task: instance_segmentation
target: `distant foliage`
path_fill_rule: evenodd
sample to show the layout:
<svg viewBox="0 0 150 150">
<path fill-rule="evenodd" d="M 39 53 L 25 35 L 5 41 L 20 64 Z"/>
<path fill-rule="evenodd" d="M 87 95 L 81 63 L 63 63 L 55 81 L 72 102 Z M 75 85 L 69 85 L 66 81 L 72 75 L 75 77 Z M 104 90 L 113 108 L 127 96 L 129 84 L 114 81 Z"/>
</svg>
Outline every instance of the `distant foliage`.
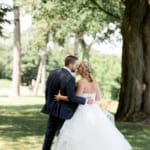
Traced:
<svg viewBox="0 0 150 150">
<path fill-rule="evenodd" d="M 97 52 L 92 51 L 92 52 L 90 56 L 90 62 L 94 70 L 94 75 L 98 82 L 99 82 L 101 89 L 103 98 L 108 99 L 118 100 L 120 86 L 121 66 L 121 59 L 115 56 L 102 55 L 97 53 Z M 40 58 L 39 54 L 37 50 L 30 50 L 29 46 L 26 50 L 23 46 L 23 48 L 21 58 L 21 63 L 22 61 L 21 68 L 21 80 L 22 84 L 27 85 L 31 84 L 32 79 L 36 79 Z M 67 50 L 68 49 L 57 47 L 59 48 L 57 48 L 53 50 L 48 50 L 47 55 L 47 62 L 46 71 L 47 69 L 46 75 L 47 77 L 51 70 L 64 66 L 64 60 L 65 56 L 71 54 L 71 51 Z M 12 55 L 11 57 L 12 46 L 8 47 L 5 45 L 1 43 L 0 48 L 0 55 L 1 55 L 3 59 L 0 59 L 0 78 L 7 79 L 11 79 L 12 75 Z M 79 61 L 81 61 L 82 55 L 81 51 L 80 53 L 80 57 Z"/>
<path fill-rule="evenodd" d="M 109 99 L 118 100 L 119 94 L 120 85 L 121 71 L 121 58 L 120 58 L 116 56 L 101 55 L 96 53 L 92 53 L 91 56 L 91 60 L 90 62 L 94 70 L 95 77 L 99 83 L 101 88 L 102 93 L 102 97 L 106 99 Z"/>
<path fill-rule="evenodd" d="M 55 50 L 48 51 L 47 56 L 47 70 L 46 68 L 47 72 L 47 77 L 49 73 L 51 70 L 52 70 L 63 67 L 64 65 L 64 60 L 67 55 L 71 54 L 67 49 L 61 48 L 57 48 L 59 49 L 53 49 Z"/>
<path fill-rule="evenodd" d="M 9 40 L 7 44 L 7 41 L 4 45 L 4 41 L 0 41 L 0 58 L 1 56 L 0 61 L 0 78 L 11 79 L 12 73 L 12 52 L 11 54 L 12 50 L 12 45 L 10 41 Z"/>
<path fill-rule="evenodd" d="M 22 84 L 26 85 L 30 85 L 33 78 L 35 80 L 37 75 L 39 63 L 40 62 L 39 59 L 40 61 L 39 53 L 38 55 L 37 51 L 34 51 L 29 50 L 22 52 L 22 56 L 21 61 L 22 61 L 21 68 L 21 80 Z"/>
</svg>

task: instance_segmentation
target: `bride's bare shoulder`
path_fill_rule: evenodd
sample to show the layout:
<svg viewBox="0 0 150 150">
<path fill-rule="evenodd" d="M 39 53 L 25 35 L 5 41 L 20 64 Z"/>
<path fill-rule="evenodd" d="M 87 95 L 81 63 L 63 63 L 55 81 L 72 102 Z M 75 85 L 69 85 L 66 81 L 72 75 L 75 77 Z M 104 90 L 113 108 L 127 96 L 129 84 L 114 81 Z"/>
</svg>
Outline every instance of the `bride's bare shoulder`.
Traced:
<svg viewBox="0 0 150 150">
<path fill-rule="evenodd" d="M 77 85 L 79 87 L 85 87 L 87 85 L 86 80 L 82 78 L 83 79 L 78 80 Z"/>
<path fill-rule="evenodd" d="M 81 84 L 82 84 L 86 83 L 86 79 L 82 78 L 76 83 Z"/>
</svg>

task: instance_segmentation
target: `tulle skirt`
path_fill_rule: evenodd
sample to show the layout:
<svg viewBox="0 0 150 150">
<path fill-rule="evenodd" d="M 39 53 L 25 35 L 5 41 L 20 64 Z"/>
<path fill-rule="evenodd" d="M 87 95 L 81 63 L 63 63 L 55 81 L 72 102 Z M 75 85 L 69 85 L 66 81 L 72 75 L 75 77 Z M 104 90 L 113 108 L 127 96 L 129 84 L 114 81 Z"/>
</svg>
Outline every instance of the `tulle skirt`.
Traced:
<svg viewBox="0 0 150 150">
<path fill-rule="evenodd" d="M 108 120 L 109 113 L 108 113 L 103 110 L 97 104 L 94 104 L 90 105 L 80 105 L 76 111 L 74 115 L 70 120 L 66 120 L 60 131 L 60 133 L 54 146 L 54 150 L 132 150 L 131 146 L 120 131 L 114 125 L 112 117 L 111 116 Z"/>
</svg>

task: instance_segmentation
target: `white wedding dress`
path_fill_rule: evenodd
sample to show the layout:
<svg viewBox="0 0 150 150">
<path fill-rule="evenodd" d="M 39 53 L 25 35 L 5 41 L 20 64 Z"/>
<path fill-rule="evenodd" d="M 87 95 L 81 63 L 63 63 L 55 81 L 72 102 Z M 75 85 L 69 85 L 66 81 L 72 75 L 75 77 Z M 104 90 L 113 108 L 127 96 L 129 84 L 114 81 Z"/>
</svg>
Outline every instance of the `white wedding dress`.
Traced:
<svg viewBox="0 0 150 150">
<path fill-rule="evenodd" d="M 110 120 L 105 113 L 99 106 L 98 104 L 94 103 L 92 104 L 79 105 L 79 106 L 71 119 L 65 121 L 60 131 L 60 133 L 56 142 L 54 146 L 54 150 L 130 150 L 132 149 L 129 143 Z M 81 96 L 86 97 L 84 98 L 91 96 L 94 100 L 96 95 L 95 93 L 88 94 L 90 93 L 86 93 Z"/>
</svg>

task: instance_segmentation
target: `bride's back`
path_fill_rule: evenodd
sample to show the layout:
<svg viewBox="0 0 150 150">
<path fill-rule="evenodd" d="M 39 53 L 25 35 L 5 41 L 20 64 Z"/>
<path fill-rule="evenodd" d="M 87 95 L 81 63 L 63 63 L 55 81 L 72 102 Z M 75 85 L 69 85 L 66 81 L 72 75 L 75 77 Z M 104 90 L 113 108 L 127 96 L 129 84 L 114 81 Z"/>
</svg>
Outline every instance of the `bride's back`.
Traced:
<svg viewBox="0 0 150 150">
<path fill-rule="evenodd" d="M 96 93 L 97 89 L 97 85 L 96 81 L 89 82 L 87 79 L 83 78 L 80 80 L 79 79 L 79 83 L 78 86 L 82 86 L 83 88 L 83 93 Z"/>
<path fill-rule="evenodd" d="M 78 87 L 76 93 L 77 96 L 81 96 L 86 93 L 91 94 L 93 94 L 97 97 L 95 97 L 96 100 L 100 100 L 101 98 L 101 94 L 100 89 L 98 84 L 95 80 L 91 81 L 89 81 L 85 78 L 82 78 L 82 79 L 78 81 Z"/>
<path fill-rule="evenodd" d="M 84 86 L 83 94 L 84 93 L 96 93 L 97 89 L 97 82 L 95 81 L 89 82 L 86 78 L 85 80 L 84 78 L 80 80 L 80 83 L 81 81 Z"/>
</svg>

